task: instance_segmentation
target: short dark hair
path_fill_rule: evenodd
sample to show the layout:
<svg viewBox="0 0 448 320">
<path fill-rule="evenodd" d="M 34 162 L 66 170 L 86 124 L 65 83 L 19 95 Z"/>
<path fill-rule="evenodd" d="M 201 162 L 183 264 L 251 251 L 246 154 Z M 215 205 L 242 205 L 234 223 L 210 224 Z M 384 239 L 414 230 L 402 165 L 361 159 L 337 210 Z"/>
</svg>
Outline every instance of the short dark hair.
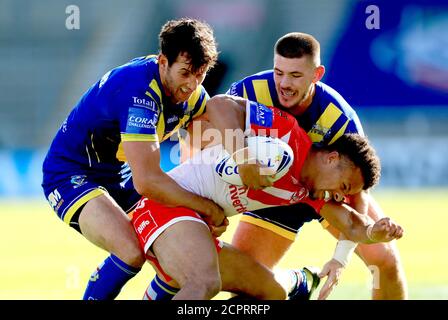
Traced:
<svg viewBox="0 0 448 320">
<path fill-rule="evenodd" d="M 159 42 L 160 52 L 167 57 L 169 67 L 175 62 L 179 54 L 186 53 L 191 61 L 192 72 L 196 72 L 202 67 L 207 65 L 210 69 L 216 63 L 218 55 L 217 47 L 212 28 L 206 23 L 195 19 L 185 18 L 168 21 L 162 28 L 159 35 Z"/>
<path fill-rule="evenodd" d="M 381 174 L 381 166 L 379 157 L 377 155 L 375 150 L 369 142 L 368 138 L 355 133 L 350 134 L 345 134 L 338 138 L 336 141 L 329 145 L 318 148 L 330 151 L 336 151 L 341 155 L 346 156 L 356 167 L 360 168 L 364 182 L 363 190 L 366 190 L 376 185 L 379 181 Z"/>
<path fill-rule="evenodd" d="M 285 35 L 278 39 L 276 43 L 274 48 L 274 52 L 285 58 L 300 58 L 303 56 L 307 55 L 311 57 L 316 66 L 320 65 L 320 44 L 314 37 L 309 34 L 297 32 L 293 32 Z"/>
</svg>

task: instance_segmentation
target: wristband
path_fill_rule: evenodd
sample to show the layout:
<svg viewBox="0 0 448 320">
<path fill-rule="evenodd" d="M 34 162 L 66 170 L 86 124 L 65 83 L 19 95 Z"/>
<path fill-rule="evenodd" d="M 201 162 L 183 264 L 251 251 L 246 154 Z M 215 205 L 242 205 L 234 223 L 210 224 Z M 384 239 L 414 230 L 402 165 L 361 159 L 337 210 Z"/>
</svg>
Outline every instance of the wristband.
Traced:
<svg viewBox="0 0 448 320">
<path fill-rule="evenodd" d="M 354 251 L 358 243 L 348 240 L 339 240 L 336 247 L 333 257 L 333 259 L 337 260 L 339 262 L 345 267 L 348 263 L 349 262 Z"/>
</svg>

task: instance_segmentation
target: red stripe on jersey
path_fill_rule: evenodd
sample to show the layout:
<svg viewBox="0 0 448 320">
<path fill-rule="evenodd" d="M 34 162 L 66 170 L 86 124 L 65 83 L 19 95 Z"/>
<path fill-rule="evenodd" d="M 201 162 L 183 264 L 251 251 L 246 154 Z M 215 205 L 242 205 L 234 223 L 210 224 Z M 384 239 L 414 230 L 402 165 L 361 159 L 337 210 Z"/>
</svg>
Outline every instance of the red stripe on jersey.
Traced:
<svg viewBox="0 0 448 320">
<path fill-rule="evenodd" d="M 303 165 L 312 145 L 312 141 L 307 134 L 298 124 L 296 119 L 290 114 L 274 107 L 268 107 L 273 113 L 272 127 L 265 127 L 257 125 L 251 123 L 251 128 L 256 134 L 263 135 L 269 135 L 278 137 L 288 143 L 291 147 L 294 153 L 294 163 L 285 176 L 273 183 L 273 187 L 279 190 L 283 197 L 279 197 L 274 194 L 266 192 L 263 190 L 254 190 L 250 189 L 248 192 L 248 197 L 265 204 L 274 205 L 287 205 L 301 202 L 306 203 L 314 208 L 318 213 L 326 201 L 320 200 L 313 200 L 309 199 L 307 190 L 299 183 L 300 179 L 300 175 Z"/>
</svg>

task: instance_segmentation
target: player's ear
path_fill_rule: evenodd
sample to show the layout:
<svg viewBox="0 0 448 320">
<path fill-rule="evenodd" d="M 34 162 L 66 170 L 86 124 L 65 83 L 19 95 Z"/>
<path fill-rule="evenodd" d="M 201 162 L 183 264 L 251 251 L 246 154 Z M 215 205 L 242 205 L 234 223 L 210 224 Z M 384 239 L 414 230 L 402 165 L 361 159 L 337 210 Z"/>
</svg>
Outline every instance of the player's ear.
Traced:
<svg viewBox="0 0 448 320">
<path fill-rule="evenodd" d="M 164 54 L 160 53 L 158 56 L 158 62 L 160 66 L 164 69 L 166 69 L 168 66 L 168 59 Z"/>
<path fill-rule="evenodd" d="M 315 83 L 321 80 L 323 77 L 325 73 L 325 67 L 322 65 L 320 65 L 315 68 L 314 73 L 313 83 Z"/>
<path fill-rule="evenodd" d="M 336 151 L 332 151 L 327 154 L 327 160 L 329 164 L 336 163 L 339 161 L 340 157 L 339 153 Z"/>
</svg>

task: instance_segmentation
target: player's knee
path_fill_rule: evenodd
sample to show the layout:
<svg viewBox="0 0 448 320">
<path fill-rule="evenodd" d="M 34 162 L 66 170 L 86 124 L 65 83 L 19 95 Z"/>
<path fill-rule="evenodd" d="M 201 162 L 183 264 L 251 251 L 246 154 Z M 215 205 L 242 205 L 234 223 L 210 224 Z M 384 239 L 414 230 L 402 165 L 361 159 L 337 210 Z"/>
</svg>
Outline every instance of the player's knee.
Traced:
<svg viewBox="0 0 448 320">
<path fill-rule="evenodd" d="M 213 276 L 215 277 L 210 277 L 206 278 L 203 282 L 203 287 L 208 298 L 211 298 L 215 296 L 221 291 L 222 285 L 221 279 L 220 276 Z"/>
<path fill-rule="evenodd" d="M 204 275 L 204 276 L 192 278 L 187 280 L 181 287 L 185 289 L 191 290 L 193 292 L 200 295 L 204 299 L 210 299 L 217 295 L 221 290 L 222 286 L 221 279 L 219 275 Z"/>
<path fill-rule="evenodd" d="M 388 278 L 392 278 L 399 274 L 401 269 L 399 259 L 394 255 L 388 255 L 383 258 L 380 262 L 378 266 L 379 270 L 382 274 Z"/>
<path fill-rule="evenodd" d="M 221 290 L 221 280 L 218 276 L 218 278 L 214 277 L 207 277 L 209 278 L 204 278 L 189 282 L 187 285 L 189 287 L 196 292 L 201 293 L 201 294 L 204 298 L 205 299 L 210 299 L 217 295 Z"/>
<path fill-rule="evenodd" d="M 398 278 L 402 270 L 400 260 L 398 254 L 395 250 L 389 248 L 372 263 L 371 262 L 368 266 L 373 276 L 377 275 L 382 277 L 380 278 L 392 279 Z"/>
<path fill-rule="evenodd" d="M 114 250 L 114 254 L 116 255 L 123 261 L 127 264 L 134 267 L 138 268 L 142 267 L 146 260 L 146 258 L 138 243 L 129 242 L 127 245 L 121 246 L 116 250 Z"/>
</svg>

